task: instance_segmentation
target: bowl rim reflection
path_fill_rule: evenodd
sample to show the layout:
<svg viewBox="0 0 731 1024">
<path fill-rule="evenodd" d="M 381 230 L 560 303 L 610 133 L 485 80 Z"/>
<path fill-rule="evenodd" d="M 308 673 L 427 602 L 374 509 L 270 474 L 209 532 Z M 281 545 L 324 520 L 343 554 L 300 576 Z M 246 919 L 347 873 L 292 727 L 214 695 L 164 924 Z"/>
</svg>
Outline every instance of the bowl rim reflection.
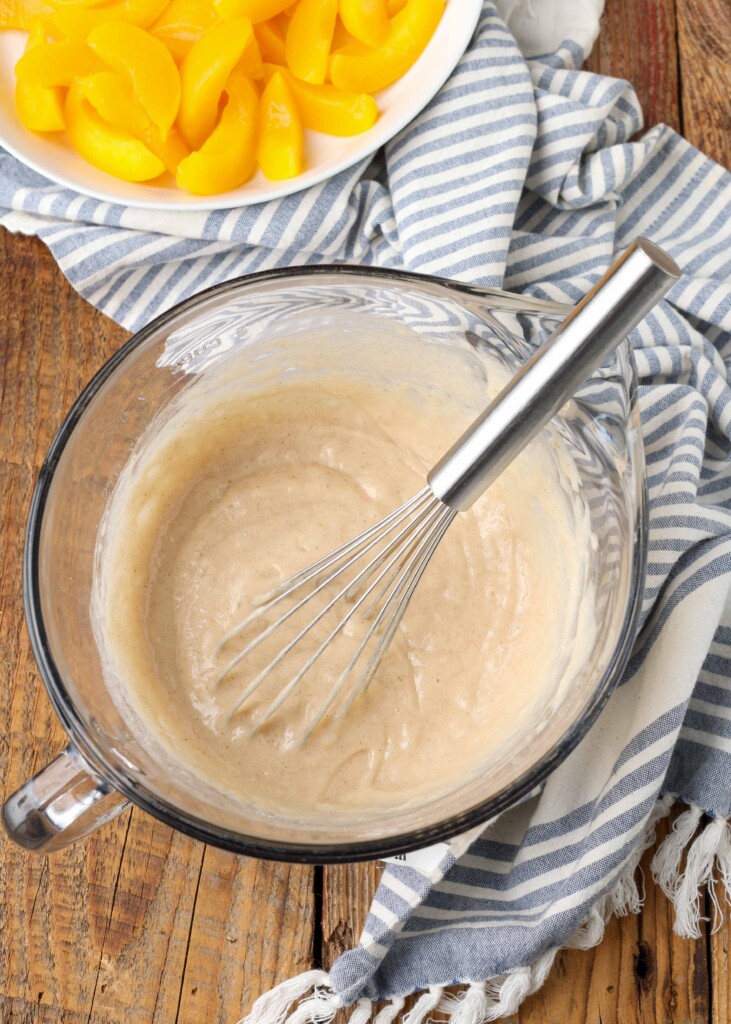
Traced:
<svg viewBox="0 0 731 1024">
<path fill-rule="evenodd" d="M 57 466 L 76 426 L 107 380 L 132 353 L 170 324 L 208 300 L 267 282 L 288 282 L 332 276 L 437 286 L 440 290 L 505 301 L 508 307 L 528 313 L 565 313 L 571 307 L 496 289 L 482 288 L 421 274 L 367 267 L 320 265 L 265 271 L 240 277 L 208 288 L 164 312 L 128 339 L 90 380 L 61 424 L 40 470 L 31 501 L 27 525 L 23 564 L 23 582 L 25 613 L 32 649 L 51 702 L 72 742 L 95 773 L 132 802 L 166 824 L 198 840 L 240 854 L 281 861 L 318 864 L 368 860 L 419 849 L 456 836 L 502 812 L 525 797 L 551 773 L 581 741 L 602 710 L 628 662 L 639 621 L 646 568 L 648 539 L 647 486 L 644 462 L 641 468 L 640 495 L 634 523 L 630 594 L 618 641 L 589 702 L 544 757 L 497 793 L 459 813 L 420 828 L 379 839 L 362 839 L 344 843 L 303 843 L 249 836 L 191 815 L 147 789 L 107 760 L 104 750 L 87 727 L 52 656 L 43 617 L 40 580 L 40 544 L 45 509 Z M 636 381 L 633 361 L 629 359 L 630 410 L 636 402 Z"/>
</svg>

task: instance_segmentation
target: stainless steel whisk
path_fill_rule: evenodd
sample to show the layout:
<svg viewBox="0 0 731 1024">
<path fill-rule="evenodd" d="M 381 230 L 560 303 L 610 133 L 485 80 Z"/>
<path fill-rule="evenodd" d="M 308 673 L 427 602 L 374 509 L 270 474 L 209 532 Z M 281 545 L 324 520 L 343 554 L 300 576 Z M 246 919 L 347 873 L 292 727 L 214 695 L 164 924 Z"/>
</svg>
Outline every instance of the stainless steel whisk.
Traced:
<svg viewBox="0 0 731 1024">
<path fill-rule="evenodd" d="M 392 513 L 344 545 L 288 579 L 261 598 L 254 611 L 222 637 L 218 651 L 246 632 L 260 618 L 291 598 L 295 602 L 249 641 L 216 678 L 219 685 L 263 642 L 319 595 L 334 589 L 324 604 L 247 684 L 228 714 L 237 715 L 279 664 L 292 653 L 315 626 L 332 613 L 336 621 L 318 647 L 295 672 L 250 729 L 250 735 L 262 728 L 283 704 L 337 636 L 359 615 L 367 625 L 351 656 L 320 707 L 299 738 L 306 741 L 349 684 L 350 689 L 337 713 L 344 716 L 370 683 L 396 631 L 413 594 L 436 549 L 457 513 L 469 509 L 505 468 L 666 293 L 681 273 L 671 257 L 642 237 L 628 249 L 427 475 L 427 485 Z"/>
</svg>

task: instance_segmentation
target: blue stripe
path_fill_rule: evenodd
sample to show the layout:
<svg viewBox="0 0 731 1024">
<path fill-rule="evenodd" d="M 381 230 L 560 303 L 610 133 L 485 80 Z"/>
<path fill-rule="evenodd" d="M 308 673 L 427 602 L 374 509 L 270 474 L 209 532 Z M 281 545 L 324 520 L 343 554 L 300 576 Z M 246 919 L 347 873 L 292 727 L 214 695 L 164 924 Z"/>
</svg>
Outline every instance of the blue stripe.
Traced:
<svg viewBox="0 0 731 1024">
<path fill-rule="evenodd" d="M 345 1001 L 405 993 L 425 985 L 490 976 L 533 962 L 542 951 L 564 944 L 597 898 L 589 890 L 609 891 L 633 845 L 628 832 L 642 825 L 662 788 L 720 815 L 731 810 L 731 756 L 711 743 L 730 739 L 731 677 L 731 613 L 709 606 L 703 614 L 708 632 L 718 622 L 711 652 L 699 651 L 683 602 L 710 580 L 727 592 L 731 572 L 731 365 L 731 178 L 664 125 L 630 143 L 641 124 L 640 104 L 628 83 L 582 71 L 583 53 L 571 39 L 555 53 L 526 62 L 489 1 L 470 48 L 441 92 L 376 158 L 364 160 L 312 189 L 261 206 L 189 216 L 150 214 L 87 198 L 80 204 L 73 236 L 62 237 L 75 196 L 0 153 L 0 206 L 18 210 L 64 265 L 91 242 L 97 251 L 66 271 L 74 286 L 132 330 L 144 324 L 179 292 L 184 298 L 222 279 L 266 267 L 345 262 L 455 276 L 469 285 L 509 283 L 534 296 L 577 302 L 641 228 L 680 260 L 685 276 L 630 337 L 639 376 L 639 399 L 648 473 L 649 558 L 642 604 L 642 629 L 620 688 L 579 748 L 541 790 L 487 826 L 469 852 L 506 868 L 482 870 L 445 857 L 446 880 L 477 886 L 477 899 L 457 897 L 408 866 L 389 866 L 388 875 L 418 894 L 419 909 L 383 884 L 378 899 L 406 926 L 401 936 L 371 912 L 366 927 L 388 951 L 384 959 L 358 947 L 340 958 L 329 973 Z M 614 359 L 593 376 L 574 401 L 572 416 L 592 419 L 574 453 L 588 511 L 601 534 L 601 570 L 595 583 L 598 608 L 610 607 L 633 526 L 629 477 L 610 491 L 605 485 L 606 461 L 624 465 L 629 455 L 621 422 L 631 401 Z M 495 343 L 490 298 L 470 295 L 470 310 L 447 309 L 415 290 L 401 317 L 406 328 L 434 337 L 468 334 L 475 344 Z M 556 319 L 496 313 L 507 331 L 523 331 L 529 349 L 543 341 Z M 525 923 L 491 928 L 489 919 L 510 908 L 529 910 Z M 462 931 L 433 917 L 434 909 L 451 909 L 478 927 Z M 549 871 L 585 862 L 562 883 L 550 883 Z M 591 865 L 585 860 L 615 838 L 617 849 Z M 572 910 L 555 913 L 557 899 L 575 896 Z M 517 896 L 515 887 L 528 881 L 534 892 Z M 142 255 L 149 243 L 158 243 L 159 253 Z M 627 810 L 643 786 L 650 792 Z M 682 725 L 701 741 L 688 741 Z M 134 285 L 122 303 L 120 289 Z"/>
</svg>

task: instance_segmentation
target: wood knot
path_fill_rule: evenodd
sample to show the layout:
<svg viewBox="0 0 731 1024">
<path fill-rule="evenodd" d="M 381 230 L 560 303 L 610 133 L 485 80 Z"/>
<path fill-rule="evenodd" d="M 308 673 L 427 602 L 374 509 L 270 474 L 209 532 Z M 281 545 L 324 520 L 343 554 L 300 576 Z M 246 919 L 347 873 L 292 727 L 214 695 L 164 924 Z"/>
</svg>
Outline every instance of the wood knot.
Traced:
<svg viewBox="0 0 731 1024">
<path fill-rule="evenodd" d="M 645 941 L 640 940 L 638 944 L 638 952 L 633 955 L 633 966 L 635 977 L 640 988 L 644 991 L 648 991 L 652 988 L 655 978 L 655 963 L 651 948 Z"/>
<path fill-rule="evenodd" d="M 327 940 L 329 945 L 334 946 L 338 955 L 352 948 L 355 944 L 355 938 L 352 927 L 346 922 L 340 920 L 330 933 Z"/>
</svg>

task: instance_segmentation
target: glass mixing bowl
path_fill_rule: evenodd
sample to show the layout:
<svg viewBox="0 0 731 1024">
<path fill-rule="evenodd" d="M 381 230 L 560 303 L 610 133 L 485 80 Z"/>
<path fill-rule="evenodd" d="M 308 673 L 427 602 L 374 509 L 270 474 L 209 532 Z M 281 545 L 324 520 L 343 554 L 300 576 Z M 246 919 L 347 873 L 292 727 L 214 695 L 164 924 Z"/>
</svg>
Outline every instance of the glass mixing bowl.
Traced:
<svg viewBox="0 0 731 1024">
<path fill-rule="evenodd" d="M 69 748 L 6 801 L 2 814 L 10 836 L 20 844 L 44 853 L 66 846 L 121 811 L 129 800 L 179 830 L 228 850 L 267 858 L 314 862 L 359 860 L 411 850 L 457 834 L 495 815 L 527 794 L 574 748 L 596 717 L 623 671 L 633 642 L 644 579 L 647 537 L 645 473 L 634 374 L 627 342 L 582 388 L 553 421 L 578 472 L 597 544 L 590 555 L 598 633 L 594 647 L 541 732 L 507 760 L 466 781 L 462 787 L 423 806 L 383 813 L 378 821 L 308 821 L 263 814 L 170 772 L 134 735 L 106 687 L 90 615 L 95 545 L 107 500 L 126 461 L 151 421 L 173 400 L 221 367 L 229 357 L 278 335 L 290 337 L 324 327 L 342 337 L 343 362 L 358 344 L 358 330 L 374 326 L 412 331 L 423 341 L 467 345 L 490 352 L 514 372 L 567 311 L 567 306 L 405 273 L 341 267 L 319 267 L 263 273 L 221 285 L 190 299 L 154 321 L 128 341 L 87 386 L 60 429 L 39 476 L 28 523 L 24 575 L 26 614 L 35 656 L 52 702 L 71 738 Z"/>
</svg>

